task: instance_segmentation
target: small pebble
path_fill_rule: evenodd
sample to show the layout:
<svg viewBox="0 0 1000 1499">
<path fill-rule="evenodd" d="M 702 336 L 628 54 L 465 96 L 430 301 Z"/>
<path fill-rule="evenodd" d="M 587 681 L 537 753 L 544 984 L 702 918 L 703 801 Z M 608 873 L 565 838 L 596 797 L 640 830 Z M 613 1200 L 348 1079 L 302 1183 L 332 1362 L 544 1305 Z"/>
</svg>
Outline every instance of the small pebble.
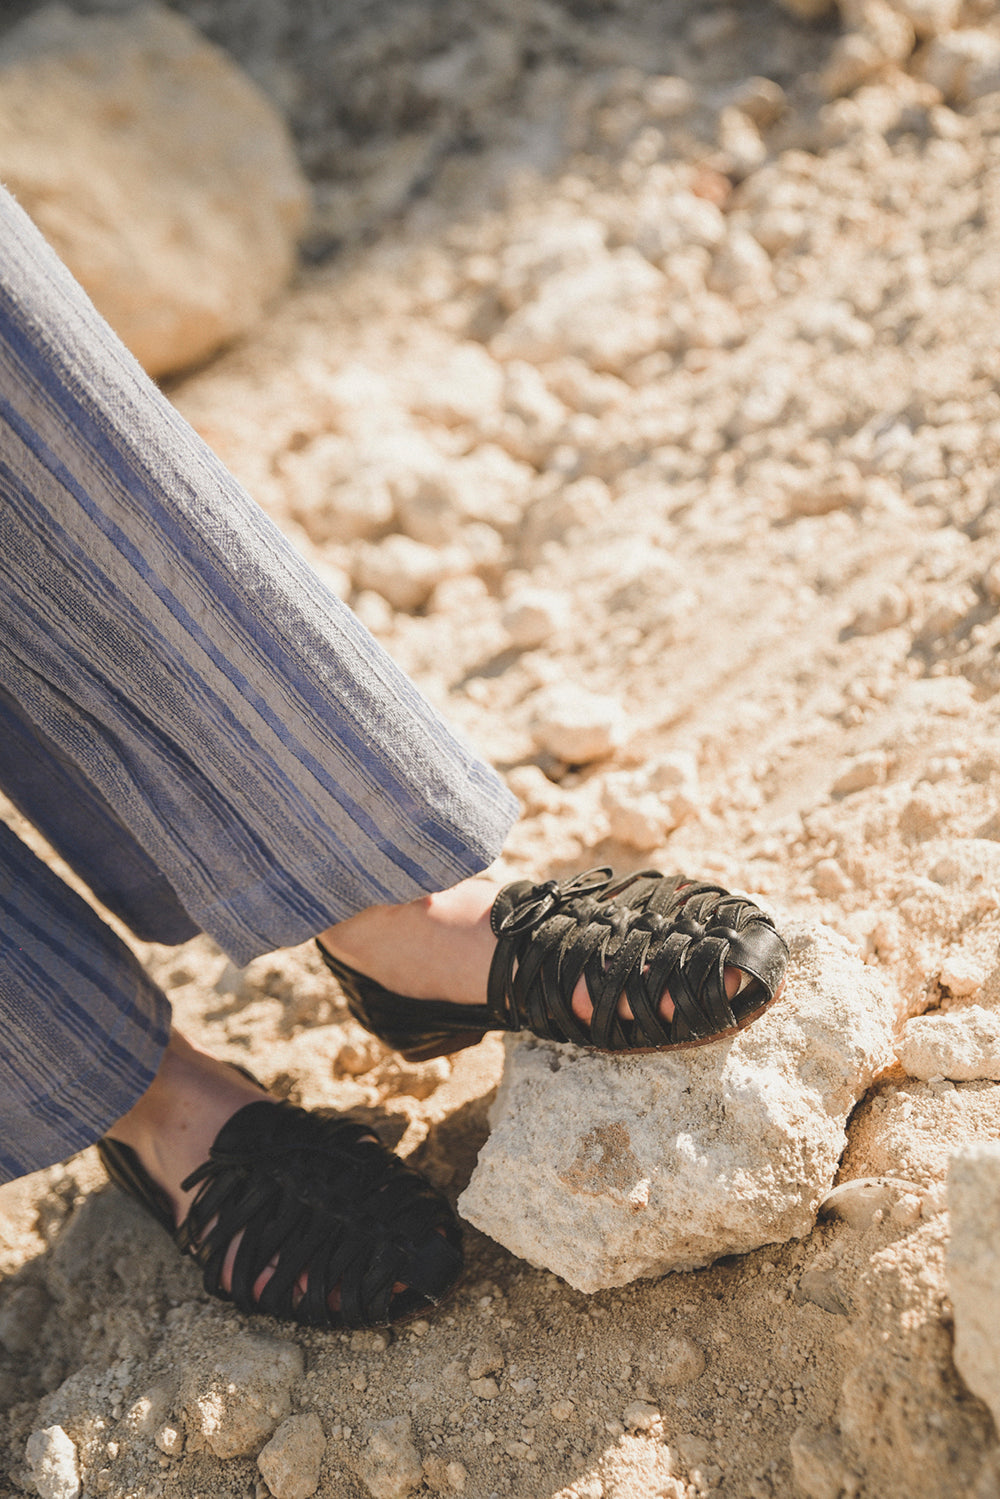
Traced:
<svg viewBox="0 0 1000 1499">
<path fill-rule="evenodd" d="M 159 1450 L 168 1456 L 179 1456 L 183 1449 L 183 1437 L 176 1427 L 166 1423 L 157 1432 L 154 1438 L 154 1443 Z"/>
<path fill-rule="evenodd" d="M 562 682 L 540 691 L 536 700 L 532 728 L 536 745 L 568 764 L 584 764 L 607 757 L 624 742 L 627 724 L 621 704 L 613 698 Z"/>
<path fill-rule="evenodd" d="M 637 1400 L 630 1403 L 623 1412 L 622 1419 L 625 1428 L 636 1431 L 647 1431 L 662 1420 L 660 1410 L 656 1406 L 646 1402 Z"/>
<path fill-rule="evenodd" d="M 957 952 L 942 964 L 939 975 L 939 981 L 942 987 L 955 997 L 968 997 L 981 989 L 985 979 L 985 971 L 979 963 Z"/>
<path fill-rule="evenodd" d="M 25 1453 L 40 1499 L 78 1499 L 80 1492 L 80 1481 L 76 1446 L 61 1426 L 53 1425 L 32 1432 L 27 1441 Z"/>
<path fill-rule="evenodd" d="M 478 1381 L 503 1369 L 505 1361 L 503 1351 L 498 1343 L 491 1341 L 486 1341 L 477 1345 L 470 1358 L 468 1373 L 470 1380 Z"/>
<path fill-rule="evenodd" d="M 817 894 L 825 898 L 835 898 L 845 893 L 852 888 L 852 882 L 835 859 L 827 858 L 819 861 L 813 870 L 812 882 Z"/>
<path fill-rule="evenodd" d="M 565 596 L 550 590 L 535 588 L 524 588 L 511 595 L 504 607 L 501 618 L 513 648 L 520 650 L 531 650 L 546 644 L 567 624 L 570 614 L 568 601 Z"/>
<path fill-rule="evenodd" d="M 292 1416 L 282 1424 L 258 1455 L 257 1465 L 274 1499 L 310 1499 L 319 1486 L 320 1470 L 326 1446 L 326 1440 L 322 1424 L 316 1414 Z"/>
</svg>

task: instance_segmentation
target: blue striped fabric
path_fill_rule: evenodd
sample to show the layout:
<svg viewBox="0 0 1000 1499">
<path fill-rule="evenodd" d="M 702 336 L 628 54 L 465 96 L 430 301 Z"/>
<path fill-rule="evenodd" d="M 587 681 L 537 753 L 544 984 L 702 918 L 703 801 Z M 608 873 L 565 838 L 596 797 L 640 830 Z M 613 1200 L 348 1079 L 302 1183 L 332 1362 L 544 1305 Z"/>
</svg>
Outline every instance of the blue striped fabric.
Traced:
<svg viewBox="0 0 1000 1499">
<path fill-rule="evenodd" d="M 0 684 L 9 729 L 32 739 L 53 776 L 6 771 L 12 797 L 113 908 L 128 913 L 131 883 L 152 874 L 138 923 L 147 937 L 174 942 L 187 923 L 210 934 L 237 963 L 299 941 L 371 904 L 403 901 L 453 884 L 495 859 L 518 808 L 496 774 L 460 743 L 350 612 L 322 583 L 146 377 L 7 193 L 0 190 Z M 67 812 L 67 780 L 107 823 L 100 838 Z M 0 960 L 0 997 L 27 979 L 5 943 Z M 4 889 L 18 915 L 1 935 L 42 919 L 19 899 L 13 874 Z M 32 959 L 36 1010 L 46 996 L 46 966 L 37 952 Z M 62 967 L 52 991 L 71 992 Z M 112 1033 L 100 1021 L 97 1052 Z M 121 992 L 137 988 L 129 967 Z"/>
<path fill-rule="evenodd" d="M 97 1139 L 107 1126 L 127 1111 L 154 1079 L 170 1025 L 170 1005 L 127 948 L 79 895 L 75 894 L 0 821 L 0 1019 L 4 1039 L 0 1054 L 0 1183 L 59 1161 Z"/>
<path fill-rule="evenodd" d="M 105 907 L 113 911 L 141 939 L 171 945 L 189 940 L 199 930 L 186 914 L 166 880 L 79 769 L 47 740 L 0 684 L 0 786 L 8 798 L 63 857 Z"/>
</svg>

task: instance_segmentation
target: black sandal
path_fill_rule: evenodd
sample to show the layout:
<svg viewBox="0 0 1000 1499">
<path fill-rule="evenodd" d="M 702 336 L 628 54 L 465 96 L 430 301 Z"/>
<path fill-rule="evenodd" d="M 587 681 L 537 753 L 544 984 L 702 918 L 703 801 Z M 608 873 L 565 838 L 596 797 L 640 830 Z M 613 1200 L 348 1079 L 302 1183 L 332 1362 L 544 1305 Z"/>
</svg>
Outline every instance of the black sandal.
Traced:
<svg viewBox="0 0 1000 1499">
<path fill-rule="evenodd" d="M 698 1046 L 733 1035 L 756 1019 L 780 994 L 789 949 L 770 918 L 751 902 L 721 888 L 646 869 L 614 882 L 611 869 L 600 867 L 562 883 L 518 881 L 501 889 L 492 905 L 491 926 L 498 940 L 491 967 L 486 1007 L 408 998 L 387 989 L 336 958 L 318 943 L 324 961 L 336 977 L 352 1015 L 367 1029 L 410 1061 L 424 1061 L 476 1043 L 490 1030 L 529 1031 L 539 1037 L 612 1052 L 645 1052 Z M 594 1009 L 588 1026 L 572 1013 L 571 996 L 583 973 Z M 724 968 L 737 967 L 744 976 L 740 991 L 730 1000 L 725 993 Z M 675 1007 L 669 1022 L 659 1014 L 659 1001 L 668 989 Z M 618 1016 L 618 1001 L 623 992 L 633 1013 L 630 1020 Z"/>
<path fill-rule="evenodd" d="M 202 1265 L 204 1290 L 250 1313 L 262 1313 L 318 1327 L 374 1327 L 410 1318 L 438 1303 L 453 1286 L 462 1269 L 461 1230 L 446 1199 L 416 1171 L 386 1149 L 366 1126 L 323 1109 L 308 1112 L 288 1103 L 264 1100 L 245 1105 L 222 1127 L 205 1162 L 181 1183 L 184 1190 L 200 1187 L 184 1221 L 176 1228 L 169 1198 L 148 1174 L 131 1147 L 104 1136 L 97 1146 L 108 1175 L 152 1214 L 180 1248 Z M 233 1239 L 241 1230 L 244 1234 L 236 1253 L 229 1292 L 221 1288 L 222 1267 Z M 253 1294 L 254 1284 L 277 1255 L 276 1269 L 258 1297 Z M 306 1290 L 299 1300 L 295 1289 L 302 1273 L 307 1271 Z M 330 1311 L 328 1297 L 339 1288 L 340 1310 Z"/>
</svg>

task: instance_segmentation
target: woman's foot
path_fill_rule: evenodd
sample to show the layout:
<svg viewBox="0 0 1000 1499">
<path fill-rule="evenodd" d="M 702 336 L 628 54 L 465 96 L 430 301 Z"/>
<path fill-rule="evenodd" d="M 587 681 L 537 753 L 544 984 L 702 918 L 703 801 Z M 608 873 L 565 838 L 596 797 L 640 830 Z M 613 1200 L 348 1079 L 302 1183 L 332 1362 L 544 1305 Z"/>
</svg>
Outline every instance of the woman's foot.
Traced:
<svg viewBox="0 0 1000 1499">
<path fill-rule="evenodd" d="M 169 1204 L 179 1244 L 206 1264 L 206 1289 L 232 1296 L 245 1311 L 262 1306 L 281 1316 L 305 1315 L 305 1321 L 360 1326 L 381 1324 L 430 1306 L 446 1290 L 460 1270 L 459 1234 L 450 1208 L 422 1177 L 385 1149 L 370 1130 L 329 1112 L 308 1113 L 275 1100 L 250 1079 L 192 1045 L 173 1029 L 155 1080 L 130 1111 L 109 1128 L 100 1144 L 109 1173 L 167 1225 L 167 1214 L 150 1201 L 162 1193 Z M 354 1241 L 345 1261 L 346 1312 L 342 1312 L 342 1285 L 339 1278 L 323 1299 L 324 1274 L 315 1267 L 337 1257 Z M 413 1270 L 412 1280 L 370 1274 L 371 1265 L 381 1254 L 385 1265 Z M 123 1172 L 115 1169 L 114 1147 L 125 1145 L 137 1160 Z M 280 1246 L 264 1264 L 258 1250 L 261 1239 Z M 213 1144 L 224 1130 L 221 1152 L 207 1168 Z M 181 1184 L 197 1170 L 200 1181 L 187 1191 Z M 352 1266 L 369 1265 L 362 1286 Z M 239 1269 L 249 1250 L 252 1271 Z M 149 1178 L 136 1192 L 136 1176 Z M 310 1295 L 314 1272 L 318 1295 Z"/>
<path fill-rule="evenodd" d="M 490 924 L 490 911 L 500 886 L 483 877 L 473 877 L 447 890 L 396 906 L 374 906 L 323 931 L 318 938 L 320 945 L 335 957 L 390 990 L 416 1000 L 435 999 L 467 1004 L 486 1004 L 488 974 L 497 942 Z M 574 987 L 571 1004 L 575 1017 L 587 1025 L 594 1010 L 584 977 Z M 737 967 L 727 967 L 724 972 L 726 996 L 731 1000 L 739 991 L 743 975 Z M 665 1021 L 671 1020 L 675 1009 L 669 992 L 663 994 L 659 1008 Z M 631 1008 L 623 995 L 618 1008 L 623 1019 L 631 1018 Z"/>
</svg>

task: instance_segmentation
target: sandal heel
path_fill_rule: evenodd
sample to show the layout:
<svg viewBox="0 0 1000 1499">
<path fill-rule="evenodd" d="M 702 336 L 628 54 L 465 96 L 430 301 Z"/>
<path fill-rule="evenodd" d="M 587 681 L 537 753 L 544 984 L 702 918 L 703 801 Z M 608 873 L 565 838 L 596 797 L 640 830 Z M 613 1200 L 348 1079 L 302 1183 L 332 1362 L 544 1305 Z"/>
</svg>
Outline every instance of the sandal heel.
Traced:
<svg viewBox="0 0 1000 1499">
<path fill-rule="evenodd" d="M 427 1038 L 420 1040 L 418 1044 L 398 1044 L 386 1041 L 393 1049 L 398 1051 L 404 1060 L 412 1064 L 421 1063 L 452 1054 L 478 1044 L 488 1032 L 484 1030 L 470 1030 L 436 1038 Z"/>
<path fill-rule="evenodd" d="M 420 1063 L 451 1054 L 478 1043 L 494 1026 L 482 1007 L 456 1004 L 443 1001 L 410 999 L 388 990 L 335 957 L 317 941 L 316 945 L 324 963 L 335 977 L 353 1018 L 368 1031 L 410 1063 Z M 488 1020 L 487 1024 L 478 1024 L 480 1017 Z"/>
</svg>

